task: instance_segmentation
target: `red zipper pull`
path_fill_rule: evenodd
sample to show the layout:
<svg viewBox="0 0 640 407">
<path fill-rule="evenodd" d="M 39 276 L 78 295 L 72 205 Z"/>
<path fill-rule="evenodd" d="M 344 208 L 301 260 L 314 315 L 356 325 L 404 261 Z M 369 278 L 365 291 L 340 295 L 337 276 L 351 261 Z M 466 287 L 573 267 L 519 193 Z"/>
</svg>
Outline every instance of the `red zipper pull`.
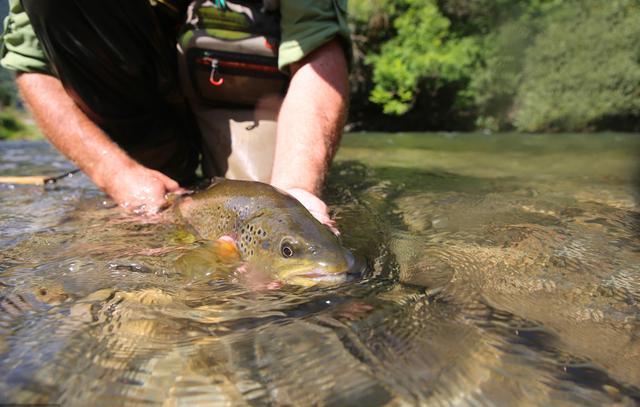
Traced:
<svg viewBox="0 0 640 407">
<path fill-rule="evenodd" d="M 209 78 L 209 82 L 213 85 L 215 86 L 219 86 L 223 84 L 225 79 L 221 77 L 217 79 L 215 78 L 216 74 L 216 70 L 218 66 L 218 60 L 216 59 L 211 58 L 211 69 Z"/>
</svg>

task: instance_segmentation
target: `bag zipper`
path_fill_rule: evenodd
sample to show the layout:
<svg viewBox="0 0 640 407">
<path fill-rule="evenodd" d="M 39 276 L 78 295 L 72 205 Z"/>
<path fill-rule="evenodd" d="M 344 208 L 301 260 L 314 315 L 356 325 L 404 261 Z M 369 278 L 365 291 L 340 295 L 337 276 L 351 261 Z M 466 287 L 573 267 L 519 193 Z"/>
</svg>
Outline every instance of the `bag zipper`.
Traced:
<svg viewBox="0 0 640 407">
<path fill-rule="evenodd" d="M 285 75 L 281 73 L 277 66 L 261 64 L 246 61 L 230 60 L 224 60 L 208 55 L 196 58 L 195 61 L 198 65 L 210 68 L 209 81 L 213 86 L 221 86 L 224 82 L 224 77 L 220 75 L 225 72 L 230 73 L 236 72 L 245 73 L 255 73 L 275 77 L 281 77 L 282 79 L 286 79 Z"/>
</svg>

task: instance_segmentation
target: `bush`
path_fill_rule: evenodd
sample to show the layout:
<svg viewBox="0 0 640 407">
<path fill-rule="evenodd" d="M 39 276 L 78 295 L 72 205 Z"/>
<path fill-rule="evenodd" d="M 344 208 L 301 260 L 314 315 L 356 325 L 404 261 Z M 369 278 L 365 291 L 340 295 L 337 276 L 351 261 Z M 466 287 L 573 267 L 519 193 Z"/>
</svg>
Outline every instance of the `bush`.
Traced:
<svg viewBox="0 0 640 407">
<path fill-rule="evenodd" d="M 379 52 L 369 55 L 366 60 L 371 65 L 374 85 L 370 97 L 372 101 L 383 106 L 384 113 L 398 115 L 406 113 L 413 105 L 420 90 L 420 85 L 427 80 L 437 89 L 450 83 L 464 81 L 468 78 L 479 51 L 478 44 L 474 37 L 458 35 L 451 30 L 451 22 L 440 10 L 435 0 L 405 0 L 396 4 L 397 15 L 392 24 L 397 34 L 382 45 Z M 459 102 L 464 105 L 466 101 L 464 98 Z"/>
<path fill-rule="evenodd" d="M 2 67 L 0 67 L 0 106 L 10 106 L 14 105 L 18 102 L 18 98 L 17 91 L 13 78 L 13 74 Z"/>
<path fill-rule="evenodd" d="M 357 56 L 353 77 L 353 112 L 359 121 L 390 130 L 409 127 L 413 129 L 464 129 L 463 120 L 475 119 L 477 126 L 495 130 L 514 129 L 524 131 L 563 131 L 601 129 L 640 130 L 640 0 L 469 0 L 351 0 L 351 17 Z M 382 112 L 390 116 L 404 116 L 402 121 L 384 120 Z"/>
<path fill-rule="evenodd" d="M 567 2 L 549 16 L 547 25 L 530 48 L 526 50 L 521 82 L 514 103 L 515 112 L 514 123 L 519 130 L 528 131 L 559 130 L 582 130 L 596 128 L 605 121 L 612 123 L 614 118 L 640 117 L 640 3 L 636 0 L 615 0 L 607 2 L 592 0 Z"/>
<path fill-rule="evenodd" d="M 2 109 L 4 110 L 0 110 L 0 139 L 8 139 L 13 138 L 27 130 L 26 126 L 20 121 L 13 110 Z"/>
<path fill-rule="evenodd" d="M 512 128 L 513 116 L 513 101 L 521 81 L 525 52 L 534 37 L 534 28 L 519 21 L 505 23 L 494 32 L 486 36 L 483 42 L 485 53 L 483 62 L 477 69 L 470 84 L 470 90 L 474 96 L 478 111 L 477 123 L 478 127 L 495 130 Z"/>
</svg>

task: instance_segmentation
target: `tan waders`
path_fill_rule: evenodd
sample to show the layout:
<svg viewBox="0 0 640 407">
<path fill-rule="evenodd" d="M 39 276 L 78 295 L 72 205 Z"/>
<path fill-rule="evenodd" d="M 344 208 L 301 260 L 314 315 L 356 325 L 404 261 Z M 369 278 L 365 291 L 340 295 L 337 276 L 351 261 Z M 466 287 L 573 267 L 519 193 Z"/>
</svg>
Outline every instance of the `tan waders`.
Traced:
<svg viewBox="0 0 640 407">
<path fill-rule="evenodd" d="M 266 182 L 270 181 L 274 158 L 276 137 L 276 120 L 282 100 L 282 95 L 268 96 L 259 101 L 255 108 L 215 106 L 202 101 L 196 94 L 188 77 L 184 55 L 178 46 L 178 63 L 182 90 L 191 107 L 201 133 L 202 147 L 202 168 L 204 177 L 222 176 L 233 179 L 252 180 Z"/>
</svg>

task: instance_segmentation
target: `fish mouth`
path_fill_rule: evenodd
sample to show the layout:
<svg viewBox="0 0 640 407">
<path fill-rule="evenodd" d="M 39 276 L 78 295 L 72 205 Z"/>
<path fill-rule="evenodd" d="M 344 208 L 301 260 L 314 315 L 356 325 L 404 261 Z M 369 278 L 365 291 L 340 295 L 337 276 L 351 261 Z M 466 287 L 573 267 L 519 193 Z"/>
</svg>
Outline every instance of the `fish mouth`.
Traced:
<svg viewBox="0 0 640 407">
<path fill-rule="evenodd" d="M 346 281 L 347 277 L 347 273 L 337 273 L 315 272 L 310 272 L 308 273 L 298 274 L 291 277 L 298 278 L 302 278 L 318 282 L 325 282 L 338 283 Z"/>
<path fill-rule="evenodd" d="M 317 267 L 312 268 L 308 267 L 301 267 L 296 270 L 289 270 L 281 276 L 283 280 L 290 284 L 306 286 L 312 286 L 318 284 L 336 284 L 344 282 L 347 280 L 347 275 L 346 270 L 329 270 L 325 268 Z"/>
<path fill-rule="evenodd" d="M 294 266 L 292 264 L 281 276 L 284 281 L 291 284 L 306 286 L 321 285 L 332 285 L 354 280 L 362 276 L 362 262 L 348 250 L 345 249 L 343 261 L 333 262 L 315 262 L 311 264 L 302 262 Z"/>
<path fill-rule="evenodd" d="M 310 287 L 318 285 L 324 286 L 341 284 L 347 281 L 347 277 L 346 273 L 334 274 L 312 272 L 292 275 L 284 280 L 289 284 L 297 285 L 305 287 Z"/>
<path fill-rule="evenodd" d="M 339 271 L 331 271 L 324 268 L 320 268 L 301 270 L 294 272 L 287 273 L 287 275 L 282 279 L 291 284 L 306 286 L 321 285 L 334 285 L 356 280 L 362 278 L 365 269 L 363 265 L 365 263 L 356 262 L 350 269 L 339 269 Z"/>
</svg>

